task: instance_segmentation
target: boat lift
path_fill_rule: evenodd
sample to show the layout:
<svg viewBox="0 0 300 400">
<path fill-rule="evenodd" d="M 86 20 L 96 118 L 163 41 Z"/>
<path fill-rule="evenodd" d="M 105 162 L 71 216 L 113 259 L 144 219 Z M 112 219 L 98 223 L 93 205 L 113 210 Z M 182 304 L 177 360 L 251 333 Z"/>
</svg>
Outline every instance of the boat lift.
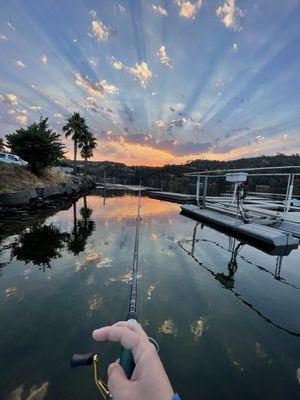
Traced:
<svg viewBox="0 0 300 400">
<path fill-rule="evenodd" d="M 219 227 L 228 229 L 233 234 L 237 234 L 251 238 L 263 243 L 277 247 L 289 246 L 293 247 L 299 245 L 300 231 L 300 207 L 293 205 L 293 198 L 295 177 L 300 176 L 299 170 L 300 166 L 286 166 L 282 167 L 270 167 L 235 169 L 205 171 L 188 173 L 184 175 L 197 178 L 196 193 L 196 205 L 182 205 L 181 208 L 183 213 L 195 219 L 209 223 Z M 253 195 L 246 197 L 245 183 L 249 177 L 254 177 L 256 176 L 275 177 L 273 176 L 287 177 L 287 185 L 284 200 L 278 201 L 269 198 L 267 192 L 262 199 Z M 208 181 L 214 179 L 224 179 L 228 182 L 234 183 L 233 195 L 217 196 L 208 196 Z M 203 184 L 202 194 L 200 192 L 201 180 Z"/>
</svg>

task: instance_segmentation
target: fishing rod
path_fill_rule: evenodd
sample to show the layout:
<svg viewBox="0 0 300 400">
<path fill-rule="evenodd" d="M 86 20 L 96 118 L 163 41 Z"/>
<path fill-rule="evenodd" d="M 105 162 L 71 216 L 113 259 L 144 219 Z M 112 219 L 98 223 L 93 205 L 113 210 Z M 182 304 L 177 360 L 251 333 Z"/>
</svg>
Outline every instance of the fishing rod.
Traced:
<svg viewBox="0 0 300 400">
<path fill-rule="evenodd" d="M 130 323 L 137 323 L 137 302 L 138 286 L 139 254 L 139 245 L 140 223 L 142 220 L 140 213 L 141 209 L 141 182 L 140 184 L 138 194 L 138 203 L 135 230 L 135 236 L 133 260 L 131 275 L 131 284 L 129 306 L 126 320 Z M 71 361 L 71 366 L 74 367 L 92 365 L 93 367 L 93 374 L 95 383 L 102 396 L 105 400 L 112 399 L 112 397 L 105 382 L 98 378 L 99 360 L 98 355 L 93 353 L 89 353 L 85 354 L 74 354 Z M 129 380 L 132 375 L 135 365 L 134 359 L 131 351 L 121 347 L 120 364 L 124 370 L 124 371 Z M 156 346 L 156 342 L 151 338 L 148 339 L 153 342 Z"/>
<path fill-rule="evenodd" d="M 133 262 L 131 276 L 131 286 L 130 295 L 129 308 L 127 316 L 127 321 L 131 323 L 137 323 L 137 293 L 138 285 L 139 247 L 139 235 L 141 218 L 140 214 L 141 206 L 141 183 L 138 196 L 138 207 L 136 220 L 136 224 L 134 249 Z M 132 352 L 122 347 L 121 351 L 120 360 L 120 364 L 123 368 L 128 378 L 130 379 L 132 375 L 135 365 L 133 357 Z"/>
</svg>

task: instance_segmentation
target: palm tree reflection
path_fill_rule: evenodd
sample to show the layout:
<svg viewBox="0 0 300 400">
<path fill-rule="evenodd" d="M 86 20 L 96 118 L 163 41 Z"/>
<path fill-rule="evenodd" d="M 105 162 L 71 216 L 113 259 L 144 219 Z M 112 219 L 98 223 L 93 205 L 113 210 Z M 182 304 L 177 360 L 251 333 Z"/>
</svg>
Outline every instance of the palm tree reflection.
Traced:
<svg viewBox="0 0 300 400">
<path fill-rule="evenodd" d="M 88 237 L 91 235 L 95 228 L 95 223 L 91 218 L 90 220 L 93 210 L 88 208 L 86 196 L 85 195 L 83 199 L 84 205 L 80 210 L 81 219 L 77 219 L 77 212 L 76 201 L 73 205 L 73 228 L 67 244 L 68 250 L 74 254 L 74 255 L 78 255 L 80 252 L 84 251 L 87 241 Z"/>
</svg>

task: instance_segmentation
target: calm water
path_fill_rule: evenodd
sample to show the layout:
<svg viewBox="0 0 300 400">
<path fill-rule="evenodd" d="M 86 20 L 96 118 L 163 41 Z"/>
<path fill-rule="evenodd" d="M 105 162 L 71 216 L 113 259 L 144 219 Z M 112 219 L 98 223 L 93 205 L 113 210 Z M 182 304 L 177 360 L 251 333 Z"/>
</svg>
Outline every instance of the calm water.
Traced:
<svg viewBox="0 0 300 400">
<path fill-rule="evenodd" d="M 206 226 L 198 225 L 193 221 L 179 214 L 179 205 L 143 197 L 140 254 L 141 271 L 139 312 L 141 321 L 150 336 L 155 337 L 161 346 L 160 354 L 174 387 L 185 399 L 297 399 L 300 395 L 300 273 L 299 250 L 295 250 L 287 257 L 279 258 L 238 242 Z M 0 399 L 99 399 L 89 368 L 69 369 L 69 361 L 73 352 L 97 351 L 103 359 L 103 378 L 108 364 L 118 356 L 119 348 L 117 344 L 95 344 L 89 335 L 94 328 L 121 320 L 126 316 L 129 292 L 129 281 L 133 251 L 137 198 L 130 196 L 107 198 L 105 206 L 101 196 L 88 196 L 69 209 L 49 217 L 41 215 L 34 220 L 13 221 L 1 226 L 0 279 L 0 316 L 1 324 L 0 347 L 1 366 L 0 385 Z"/>
</svg>

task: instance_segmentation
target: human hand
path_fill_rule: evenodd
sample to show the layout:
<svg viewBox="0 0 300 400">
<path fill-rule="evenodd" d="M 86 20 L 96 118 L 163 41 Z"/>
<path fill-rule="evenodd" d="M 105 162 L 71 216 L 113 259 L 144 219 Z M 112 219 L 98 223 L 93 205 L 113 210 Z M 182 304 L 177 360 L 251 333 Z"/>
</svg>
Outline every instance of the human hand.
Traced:
<svg viewBox="0 0 300 400">
<path fill-rule="evenodd" d="M 127 377 L 123 369 L 117 360 L 108 367 L 108 386 L 114 400 L 172 400 L 174 393 L 167 375 L 154 346 L 149 341 L 145 332 L 139 323 L 132 323 L 125 321 L 121 321 L 111 326 L 107 326 L 93 331 L 93 338 L 98 341 L 103 341 L 108 340 L 121 343 L 123 347 L 131 351 L 133 355 L 135 363 L 135 368 L 130 381 Z"/>
</svg>

